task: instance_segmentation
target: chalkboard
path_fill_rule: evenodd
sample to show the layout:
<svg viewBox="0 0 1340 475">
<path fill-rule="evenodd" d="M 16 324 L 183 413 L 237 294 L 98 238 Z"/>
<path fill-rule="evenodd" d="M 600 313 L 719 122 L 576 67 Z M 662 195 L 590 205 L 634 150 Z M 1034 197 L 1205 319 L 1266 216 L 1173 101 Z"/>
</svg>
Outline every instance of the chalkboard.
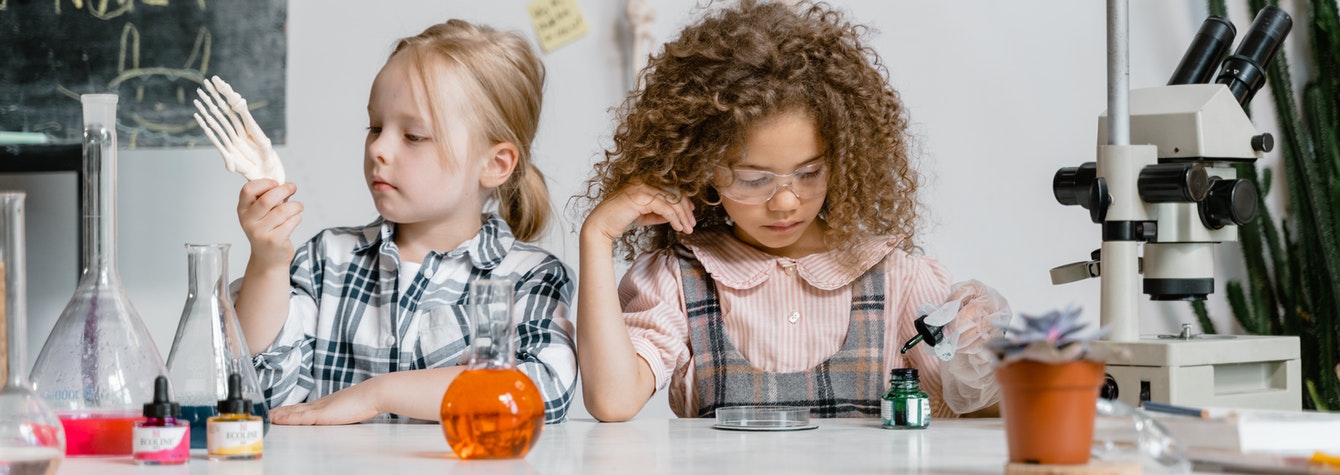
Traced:
<svg viewBox="0 0 1340 475">
<path fill-rule="evenodd" d="M 275 144 L 285 143 L 285 101 L 287 0 L 0 0 L 0 130 L 42 132 L 61 141 L 79 141 L 82 134 L 82 110 L 77 96 L 84 93 L 118 93 L 118 134 L 122 148 L 210 146 L 193 119 L 192 101 L 204 78 L 217 75 L 230 83 L 248 101 L 255 119 Z"/>
</svg>

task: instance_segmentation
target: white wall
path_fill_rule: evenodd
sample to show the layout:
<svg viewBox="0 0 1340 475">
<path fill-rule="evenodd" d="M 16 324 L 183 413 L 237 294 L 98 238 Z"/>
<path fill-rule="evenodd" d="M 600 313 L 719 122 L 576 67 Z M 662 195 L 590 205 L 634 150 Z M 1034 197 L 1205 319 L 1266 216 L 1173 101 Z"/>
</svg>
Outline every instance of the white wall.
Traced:
<svg viewBox="0 0 1340 475">
<path fill-rule="evenodd" d="M 1057 169 L 1094 160 L 1096 117 L 1106 108 L 1104 2 L 1063 0 L 900 2 L 864 0 L 835 2 L 878 31 L 869 39 L 888 67 L 891 80 L 910 109 L 918 141 L 928 219 L 920 240 L 927 253 L 946 263 L 958 279 L 977 278 L 999 289 L 1019 312 L 1041 312 L 1076 302 L 1096 322 L 1099 290 L 1095 280 L 1055 287 L 1049 283 L 1048 268 L 1086 258 L 1099 244 L 1098 230 L 1082 208 L 1061 206 L 1052 198 L 1051 179 Z M 375 213 L 362 181 L 361 164 L 367 90 L 395 39 L 417 33 L 430 24 L 456 17 L 518 31 L 534 39 L 523 1 L 483 2 L 401 1 L 370 6 L 297 0 L 289 3 L 288 143 L 278 149 L 306 210 L 294 239 L 302 242 L 324 227 L 368 223 Z M 235 218 L 236 195 L 244 180 L 227 172 L 213 149 L 169 150 L 123 150 L 120 154 L 120 271 L 130 296 L 166 359 L 186 292 L 185 242 L 232 242 L 231 276 L 240 276 L 249 248 Z M 622 1 L 579 0 L 591 31 L 579 40 L 544 56 L 549 75 L 543 120 L 536 146 L 537 165 L 547 174 L 561 218 L 542 243 L 575 268 L 578 261 L 575 218 L 566 210 L 567 198 L 579 192 L 613 127 L 611 112 L 627 91 Z M 0 176 L 0 187 L 30 189 L 30 361 L 34 358 L 75 286 L 75 184 L 72 175 Z M 1132 0 L 1131 4 L 1132 87 L 1163 85 L 1207 11 L 1201 1 Z M 1183 322 L 1195 322 L 1186 303 L 1143 304 L 1142 331 L 1163 333 Z M 654 0 L 659 38 L 667 41 L 692 17 L 695 2 Z M 1219 283 L 1242 272 L 1237 246 L 1220 246 Z M 1222 290 L 1211 296 L 1210 306 L 1222 329 L 1231 329 Z M 1266 98 L 1255 101 L 1262 130 L 1276 132 Z M 1234 2 L 1232 16 L 1241 36 L 1250 21 L 1244 6 Z M 656 397 L 643 414 L 669 416 L 664 396 Z M 572 410 L 575 417 L 587 417 L 579 399 Z M 247 84 L 228 78 L 244 96 Z M 1283 7 L 1298 16 L 1290 1 Z M 1266 162 L 1277 163 L 1278 150 Z"/>
</svg>

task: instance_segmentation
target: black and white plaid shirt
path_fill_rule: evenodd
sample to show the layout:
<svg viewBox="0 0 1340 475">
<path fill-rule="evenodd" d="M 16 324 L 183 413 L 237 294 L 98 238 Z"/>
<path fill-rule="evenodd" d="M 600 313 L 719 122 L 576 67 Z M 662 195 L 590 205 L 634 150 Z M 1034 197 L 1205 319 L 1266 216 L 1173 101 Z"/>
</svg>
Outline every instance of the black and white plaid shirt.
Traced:
<svg viewBox="0 0 1340 475">
<path fill-rule="evenodd" d="M 563 422 L 574 392 L 577 368 L 572 337 L 574 328 L 567 316 L 574 288 L 568 268 L 549 252 L 515 239 L 506 223 L 495 214 L 488 216 L 478 235 L 448 253 L 429 252 L 411 284 L 398 286 L 400 259 L 392 237 L 396 226 L 379 219 L 364 227 L 328 228 L 297 249 L 291 269 L 292 289 L 288 319 L 273 344 L 254 359 L 260 384 L 271 407 L 313 401 L 373 377 L 390 372 L 445 367 L 466 363 L 462 358 L 470 343 L 470 324 L 466 303 L 469 282 L 482 278 L 507 279 L 515 284 L 516 333 L 514 343 L 518 367 L 535 382 L 545 401 L 547 423 Z M 397 416 L 382 413 L 376 419 L 391 419 Z"/>
</svg>

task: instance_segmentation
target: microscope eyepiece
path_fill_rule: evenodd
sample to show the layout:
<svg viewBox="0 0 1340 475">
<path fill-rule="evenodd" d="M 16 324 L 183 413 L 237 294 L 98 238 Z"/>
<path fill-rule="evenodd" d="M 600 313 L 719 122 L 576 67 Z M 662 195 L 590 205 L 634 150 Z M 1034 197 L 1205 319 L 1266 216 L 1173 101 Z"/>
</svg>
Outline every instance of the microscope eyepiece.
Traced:
<svg viewBox="0 0 1340 475">
<path fill-rule="evenodd" d="M 1076 167 L 1066 167 L 1057 171 L 1053 179 L 1053 192 L 1056 199 L 1061 205 L 1072 206 L 1078 205 L 1088 209 L 1091 205 L 1089 197 L 1090 189 L 1093 184 L 1097 174 L 1097 162 L 1088 162 Z"/>
<path fill-rule="evenodd" d="M 1289 15 L 1280 8 L 1268 5 L 1259 12 L 1235 52 L 1225 60 L 1216 82 L 1227 86 L 1241 105 L 1247 105 L 1252 99 L 1255 93 L 1265 84 L 1266 70 L 1291 29 L 1292 21 Z"/>
<path fill-rule="evenodd" d="M 1218 229 L 1231 225 L 1243 225 L 1253 220 L 1258 212 L 1259 192 L 1251 181 L 1240 179 L 1213 179 L 1208 193 L 1204 201 L 1198 204 L 1202 222 L 1208 229 Z"/>
<path fill-rule="evenodd" d="M 1206 18 L 1181 60 L 1167 85 L 1194 84 L 1202 84 L 1209 83 L 1229 50 L 1236 35 L 1236 29 L 1233 24 L 1223 17 L 1211 16 Z"/>
</svg>

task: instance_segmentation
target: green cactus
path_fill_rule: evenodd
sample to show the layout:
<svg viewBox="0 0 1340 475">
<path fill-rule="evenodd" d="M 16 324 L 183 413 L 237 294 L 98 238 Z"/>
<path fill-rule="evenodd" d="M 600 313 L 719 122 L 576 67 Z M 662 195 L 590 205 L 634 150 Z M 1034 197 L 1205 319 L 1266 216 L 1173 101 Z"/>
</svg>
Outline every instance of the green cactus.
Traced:
<svg viewBox="0 0 1340 475">
<path fill-rule="evenodd" d="M 1340 42 L 1340 20 L 1334 0 L 1311 1 L 1310 21 L 1293 29 L 1306 28 L 1312 39 L 1313 62 L 1318 73 L 1303 87 L 1301 108 L 1295 101 L 1287 54 L 1281 49 L 1268 69 L 1267 79 L 1280 123 L 1281 151 L 1291 207 L 1277 224 L 1264 204 L 1272 171 L 1264 169 L 1259 179 L 1254 165 L 1237 165 L 1240 177 L 1254 182 L 1262 192 L 1258 219 L 1239 228 L 1247 278 L 1245 283 L 1229 281 L 1226 295 L 1235 318 L 1248 333 L 1300 336 L 1305 407 L 1322 410 L 1340 407 L 1340 379 L 1336 362 L 1340 362 L 1340 321 L 1336 314 L 1340 296 L 1340 145 L 1336 142 L 1340 129 Z M 1215 332 L 1202 303 L 1192 305 L 1206 332 Z M 1223 0 L 1209 0 L 1210 14 L 1226 16 L 1227 10 Z M 1258 12 L 1266 6 L 1267 0 L 1247 0 L 1251 11 Z"/>
</svg>

